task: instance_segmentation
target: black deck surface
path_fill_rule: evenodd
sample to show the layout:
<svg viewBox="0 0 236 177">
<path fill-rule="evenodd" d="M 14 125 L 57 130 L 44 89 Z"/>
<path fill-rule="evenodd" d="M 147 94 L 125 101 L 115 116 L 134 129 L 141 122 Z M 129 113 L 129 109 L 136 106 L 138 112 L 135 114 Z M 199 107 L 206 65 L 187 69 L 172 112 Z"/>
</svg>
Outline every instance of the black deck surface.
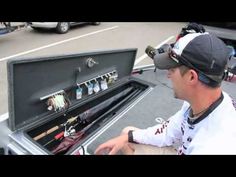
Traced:
<svg viewBox="0 0 236 177">
<path fill-rule="evenodd" d="M 134 126 L 140 128 L 146 128 L 154 125 L 158 123 L 155 120 L 156 117 L 161 117 L 167 119 L 177 111 L 181 108 L 183 101 L 174 98 L 171 83 L 168 78 L 167 80 L 166 71 L 157 70 L 157 72 L 147 71 L 140 75 L 134 76 L 156 84 L 153 90 L 126 113 L 121 118 L 105 131 L 88 146 L 88 151 L 91 155 L 98 146 L 111 138 L 119 135 L 122 129 L 128 126 Z M 232 82 L 228 82 L 224 81 L 222 85 L 223 90 L 230 94 L 236 100 L 236 84 Z"/>
</svg>

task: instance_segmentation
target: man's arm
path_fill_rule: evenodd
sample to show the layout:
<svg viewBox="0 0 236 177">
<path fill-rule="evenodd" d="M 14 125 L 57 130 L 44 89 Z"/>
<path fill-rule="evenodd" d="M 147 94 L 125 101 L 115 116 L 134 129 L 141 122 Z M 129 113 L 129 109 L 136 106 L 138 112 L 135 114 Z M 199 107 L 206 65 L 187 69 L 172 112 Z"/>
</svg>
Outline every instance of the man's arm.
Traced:
<svg viewBox="0 0 236 177">
<path fill-rule="evenodd" d="M 182 107 L 180 111 L 179 111 L 165 122 L 163 124 L 159 124 L 149 128 L 140 130 L 136 130 L 132 132 L 132 136 L 130 136 L 134 139 L 130 140 L 131 141 L 142 144 L 147 144 L 156 146 L 161 147 L 173 145 L 176 141 L 180 141 L 182 139 L 181 124 L 181 123 L 183 119 L 183 115 L 186 111 L 189 106 L 190 105 L 186 102 L 185 102 Z"/>
</svg>

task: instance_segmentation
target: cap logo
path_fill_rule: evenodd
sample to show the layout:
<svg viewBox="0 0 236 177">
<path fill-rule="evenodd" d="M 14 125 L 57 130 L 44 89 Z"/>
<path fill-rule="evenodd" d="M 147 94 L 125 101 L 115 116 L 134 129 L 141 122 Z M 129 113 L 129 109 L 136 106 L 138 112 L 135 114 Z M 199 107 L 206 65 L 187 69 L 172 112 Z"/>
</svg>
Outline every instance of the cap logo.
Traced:
<svg viewBox="0 0 236 177">
<path fill-rule="evenodd" d="M 214 66 L 215 60 L 212 60 L 210 68 L 212 69 Z"/>
</svg>

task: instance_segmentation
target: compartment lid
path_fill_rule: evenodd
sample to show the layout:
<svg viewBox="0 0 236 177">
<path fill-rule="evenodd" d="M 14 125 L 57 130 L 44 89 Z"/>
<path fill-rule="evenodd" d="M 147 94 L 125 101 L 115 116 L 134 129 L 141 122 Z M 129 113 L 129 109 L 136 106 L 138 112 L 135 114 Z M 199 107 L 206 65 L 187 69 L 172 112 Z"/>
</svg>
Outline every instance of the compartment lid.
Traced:
<svg viewBox="0 0 236 177">
<path fill-rule="evenodd" d="M 100 75 L 113 71 L 117 71 L 118 75 L 118 79 L 120 79 L 131 74 L 133 67 L 137 51 L 136 47 L 128 49 L 124 49 L 101 51 L 68 55 L 33 58 L 13 59 L 8 61 L 7 65 L 8 79 L 8 90 L 9 120 L 9 126 L 12 131 L 27 127 L 36 123 L 43 119 L 48 119 L 52 117 L 52 112 L 48 111 L 47 108 L 46 101 L 41 99 L 46 96 L 68 88 L 74 87 L 76 88 L 77 83 L 81 83 Z M 77 100 L 74 97 L 72 102 Z"/>
</svg>

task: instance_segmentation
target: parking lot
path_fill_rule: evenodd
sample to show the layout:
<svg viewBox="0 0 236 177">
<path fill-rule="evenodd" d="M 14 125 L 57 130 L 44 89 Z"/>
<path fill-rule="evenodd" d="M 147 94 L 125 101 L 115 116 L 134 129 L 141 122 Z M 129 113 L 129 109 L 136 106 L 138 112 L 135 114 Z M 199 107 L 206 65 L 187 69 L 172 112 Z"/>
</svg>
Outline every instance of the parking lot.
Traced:
<svg viewBox="0 0 236 177">
<path fill-rule="evenodd" d="M 134 80 L 141 81 L 139 85 L 133 85 L 129 85 L 128 89 L 133 88 L 137 89 L 129 95 L 114 105 L 109 105 L 109 111 L 101 110 L 105 112 L 100 116 L 96 115 L 96 120 L 84 119 L 86 122 L 80 117 L 78 126 L 82 132 L 87 127 L 92 126 L 87 133 L 86 138 L 89 138 L 81 146 L 83 153 L 93 154 L 98 145 L 111 138 L 119 134 L 124 127 L 130 125 L 141 128 L 145 128 L 158 122 L 156 118 L 162 118 L 166 120 L 168 118 L 179 109 L 182 104 L 182 100 L 176 99 L 173 95 L 173 86 L 171 82 L 167 77 L 167 70 L 155 70 L 149 65 L 154 63 L 145 53 L 146 46 L 150 45 L 156 48 L 165 43 L 170 43 L 174 42 L 181 29 L 186 23 L 102 23 L 97 26 L 89 24 L 85 24 L 74 27 L 64 34 L 59 34 L 52 30 L 33 30 L 29 26 L 25 29 L 0 36 L 1 47 L 0 50 L 0 86 L 1 88 L 0 97 L 2 104 L 0 108 L 0 147 L 9 147 L 12 151 L 7 152 L 19 154 L 41 154 L 48 153 L 38 149 L 37 144 L 29 142 L 25 135 L 27 134 L 44 147 L 55 140 L 54 138 L 48 141 L 51 135 L 42 140 L 38 141 L 38 135 L 49 135 L 47 132 L 59 130 L 57 125 L 64 126 L 63 129 L 68 134 L 66 124 L 57 124 L 51 129 L 45 129 L 55 124 L 55 121 L 62 121 L 65 117 L 82 111 L 86 115 L 88 106 L 90 111 L 94 108 L 115 95 L 116 90 L 110 86 L 112 91 L 97 98 L 86 104 L 79 105 L 79 107 L 68 109 L 62 114 L 59 111 L 58 118 L 44 124 L 41 114 L 48 120 L 49 116 L 44 115 L 45 109 L 40 109 L 47 105 L 41 101 L 52 96 L 52 89 L 54 94 L 60 92 L 59 88 L 63 88 L 72 99 L 67 102 L 82 98 L 77 98 L 77 92 L 83 83 L 85 88 L 91 80 L 102 83 L 104 74 L 108 74 L 109 80 L 118 76 L 127 75 L 130 71 L 121 72 L 131 64 L 126 59 L 127 54 L 121 55 L 106 53 L 105 57 L 98 55 L 98 59 L 88 52 L 118 49 L 138 48 L 135 60 L 134 67 L 143 66 L 147 66 L 142 68 L 148 70 L 142 74 L 134 74 Z M 7 62 L 12 59 L 26 59 L 20 61 L 11 78 L 18 78 L 9 83 L 12 92 L 12 83 L 15 89 L 10 96 L 17 100 L 17 104 L 11 104 L 9 124 L 7 124 L 8 110 L 8 97 Z M 46 60 L 47 62 L 39 66 L 38 60 L 34 60 L 33 64 L 27 61 L 33 58 L 41 58 L 47 56 L 58 56 L 72 54 L 84 53 L 85 52 L 89 55 L 72 55 L 76 58 L 62 58 L 59 63 L 54 60 Z M 235 76 L 233 79 L 222 82 L 222 87 L 234 100 L 236 97 L 235 89 L 236 83 Z M 143 95 L 139 95 L 143 90 L 147 83 L 151 85 Z M 95 64 L 102 64 L 102 68 L 90 68 Z M 98 74 L 88 73 L 106 68 Z M 120 81 L 116 83 L 122 85 L 121 89 L 126 88 Z M 46 150 L 51 150 L 56 146 L 53 145 Z M 119 109 L 121 105 L 125 107 L 125 110 Z M 137 51 L 132 49 L 120 51 Z M 81 127 L 80 123 L 84 123 L 85 127 Z M 28 152 L 21 150 L 23 146 Z M 113 75 L 114 70 L 119 75 Z M 131 98 L 136 100 L 131 104 Z M 69 128 L 69 135 L 72 132 Z M 57 103 L 61 104 L 57 98 Z M 34 117 L 30 120 L 26 118 Z M 68 136 L 64 132 L 64 137 Z M 122 104 L 125 100 L 125 106 Z M 34 126 L 33 130 L 30 126 Z M 99 82 L 96 79 L 100 78 Z M 47 112 L 53 117 L 50 112 Z"/>
<path fill-rule="evenodd" d="M 1 88 L 0 96 L 0 100 L 2 104 L 0 108 L 0 115 L 7 114 L 8 110 L 7 73 L 6 64 L 9 59 L 16 58 L 29 58 L 47 56 L 69 54 L 84 52 L 115 49 L 132 48 L 137 48 L 138 52 L 136 58 L 135 66 L 152 64 L 152 60 L 145 55 L 145 49 L 149 44 L 155 47 L 163 43 L 173 42 L 176 36 L 185 24 L 186 23 L 159 23 L 155 22 L 151 23 L 114 23 L 102 22 L 99 26 L 87 25 L 81 25 L 74 27 L 66 34 L 58 34 L 50 30 L 36 31 L 28 27 L 26 29 L 0 36 L 0 41 L 1 45 L 0 50 L 0 90 Z"/>
</svg>

